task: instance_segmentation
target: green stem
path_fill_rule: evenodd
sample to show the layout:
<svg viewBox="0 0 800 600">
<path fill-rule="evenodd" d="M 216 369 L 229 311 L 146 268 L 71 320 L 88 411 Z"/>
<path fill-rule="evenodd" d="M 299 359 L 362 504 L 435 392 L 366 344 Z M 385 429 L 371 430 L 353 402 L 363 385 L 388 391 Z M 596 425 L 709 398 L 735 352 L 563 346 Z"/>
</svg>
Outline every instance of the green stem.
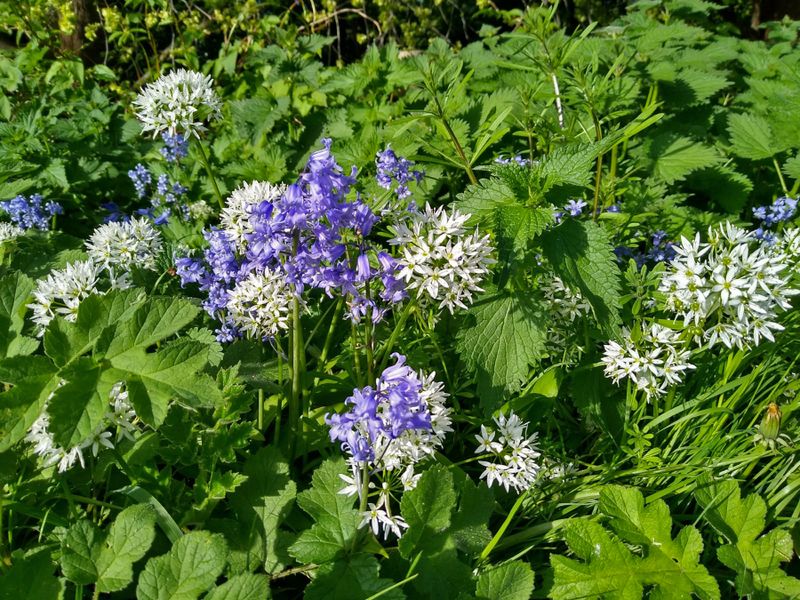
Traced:
<svg viewBox="0 0 800 600">
<path fill-rule="evenodd" d="M 463 164 L 469 179 L 472 184 L 477 184 L 477 180 L 469 161 L 458 139 L 445 116 L 444 112 L 437 96 L 433 93 L 433 98 L 436 105 L 439 118 L 453 144 L 455 149 Z"/>
<path fill-rule="evenodd" d="M 351 337 L 352 349 L 353 363 L 356 379 L 360 387 L 364 384 L 362 379 L 361 368 L 361 363 L 358 351 L 357 352 L 358 344 L 358 335 L 355 323 L 351 323 Z"/>
<path fill-rule="evenodd" d="M 505 520 L 493 538 L 486 546 L 481 553 L 479 560 L 481 562 L 485 561 L 494 548 L 500 540 L 509 526 L 514 516 L 521 506 L 527 494 L 527 491 L 519 496 Z"/>
<path fill-rule="evenodd" d="M 298 432 L 299 418 L 301 412 L 302 392 L 302 374 L 304 358 L 304 351 L 302 326 L 300 316 L 300 300 L 295 296 L 292 307 L 292 341 L 291 345 L 292 357 L 292 375 L 291 402 L 289 408 L 289 422 L 295 435 Z"/>
<path fill-rule="evenodd" d="M 367 308 L 365 316 L 365 342 L 366 358 L 367 380 L 368 384 L 372 385 L 374 378 L 374 365 L 373 334 L 372 311 L 369 304 L 370 300 L 370 291 L 369 284 L 366 285 L 365 295 L 367 303 Z"/>
<path fill-rule="evenodd" d="M 326 372 L 325 366 L 332 342 L 336 327 L 338 324 L 344 304 L 344 298 L 342 297 L 337 302 L 323 346 L 319 358 L 320 367 Z"/>
<path fill-rule="evenodd" d="M 785 195 L 789 196 L 789 190 L 786 183 L 780 168 L 777 158 L 773 157 L 772 161 L 779 179 L 783 191 Z"/>
<path fill-rule="evenodd" d="M 215 193 L 217 197 L 220 209 L 224 209 L 224 200 L 218 186 L 217 181 L 211 168 L 207 153 L 206 153 L 202 142 L 198 139 L 196 139 L 196 146 L 199 150 L 201 160 L 210 179 Z"/>
<path fill-rule="evenodd" d="M 379 367 L 379 371 L 382 372 L 386 367 L 393 348 L 405 323 L 410 315 L 413 308 L 413 302 L 409 301 L 402 311 L 388 340 L 382 351 L 381 359 Z"/>
<path fill-rule="evenodd" d="M 99 600 L 100 595 L 100 591 L 98 585 L 96 584 L 95 583 L 92 598 L 92 600 Z"/>
<path fill-rule="evenodd" d="M 258 388 L 258 403 L 257 426 L 258 430 L 263 433 L 264 429 L 264 423 L 263 419 L 264 413 L 264 392 L 263 388 Z"/>
<path fill-rule="evenodd" d="M 278 396 L 276 411 L 274 435 L 274 442 L 277 447 L 280 441 L 281 426 L 283 405 L 283 401 L 285 393 L 285 389 L 283 383 L 283 353 L 281 343 L 276 335 L 275 341 L 277 353 L 278 369 L 278 384 L 281 390 Z"/>
<path fill-rule="evenodd" d="M 359 510 L 362 514 L 365 510 L 366 512 L 369 489 L 369 469 L 368 464 L 369 463 L 365 462 L 362 467 L 362 477 Z"/>
</svg>

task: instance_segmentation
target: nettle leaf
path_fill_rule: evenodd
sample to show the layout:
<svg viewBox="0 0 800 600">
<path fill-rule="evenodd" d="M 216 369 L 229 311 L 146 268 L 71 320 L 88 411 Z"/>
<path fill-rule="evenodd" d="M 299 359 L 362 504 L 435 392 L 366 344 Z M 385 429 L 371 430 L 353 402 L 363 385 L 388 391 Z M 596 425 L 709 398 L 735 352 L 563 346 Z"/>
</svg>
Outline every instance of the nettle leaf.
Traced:
<svg viewBox="0 0 800 600">
<path fill-rule="evenodd" d="M 528 564 L 521 561 L 515 560 L 504 564 L 483 573 L 479 576 L 477 584 L 477 600 L 493 600 L 497 599 L 510 600 L 528 600 L 534 588 L 534 573 Z"/>
<path fill-rule="evenodd" d="M 34 286 L 33 281 L 25 275 L 19 272 L 15 272 L 0 279 L 0 358 L 9 356 L 24 355 L 30 355 L 38 346 L 38 341 L 22 335 L 26 305 Z"/>
<path fill-rule="evenodd" d="M 498 206 L 519 206 L 516 195 L 506 183 L 495 177 L 480 179 L 477 184 L 469 185 L 465 191 L 458 195 L 458 199 L 453 206 L 463 213 L 472 215 L 472 223 L 491 225 Z"/>
<path fill-rule="evenodd" d="M 235 534 L 238 538 L 245 537 L 250 541 L 248 548 L 255 546 L 259 552 L 253 557 L 248 556 L 242 557 L 252 570 L 262 564 L 268 573 L 274 573 L 285 567 L 291 560 L 282 541 L 286 538 L 286 534 L 279 530 L 279 526 L 289 513 L 296 495 L 296 484 L 289 477 L 289 465 L 276 448 L 268 447 L 260 450 L 248 460 L 244 467 L 244 474 L 248 478 L 230 497 L 230 502 L 238 517 L 239 527 Z"/>
<path fill-rule="evenodd" d="M 312 487 L 297 495 L 297 504 L 316 521 L 311 528 L 302 532 L 295 543 L 290 546 L 288 553 L 303 564 L 330 562 L 342 554 L 350 551 L 361 521 L 361 517 L 353 505 L 353 499 L 338 493 L 343 488 L 343 482 L 339 476 L 348 472 L 343 458 L 325 460 L 312 476 Z"/>
<path fill-rule="evenodd" d="M 755 160 L 760 160 L 770 158 L 786 149 L 777 144 L 775 137 L 768 121 L 760 116 L 752 114 L 728 114 L 728 130 L 731 140 L 731 151 L 739 157 Z"/>
<path fill-rule="evenodd" d="M 790 177 L 796 180 L 800 180 L 800 154 L 786 160 L 782 168 L 783 172 Z"/>
<path fill-rule="evenodd" d="M 98 345 L 96 354 L 111 359 L 132 349 L 146 348 L 175 334 L 195 319 L 199 313 L 199 308 L 186 300 L 178 298 L 152 298 L 135 311 L 131 318 L 121 322 L 112 330 L 108 330 L 103 339 Z"/>
<path fill-rule="evenodd" d="M 495 211 L 495 229 L 498 246 L 498 253 L 502 262 L 519 261 L 523 259 L 528 247 L 554 220 L 554 211 L 550 208 L 531 208 L 517 204 L 499 206 Z"/>
<path fill-rule="evenodd" d="M 51 549 L 42 547 L 31 550 L 23 554 L 20 550 L 11 554 L 11 563 L 0 578 L 0 600 L 62 600 L 64 591 L 64 582 L 54 575 L 55 565 L 50 557 Z"/>
<path fill-rule="evenodd" d="M 712 482 L 707 480 L 695 493 L 695 498 L 704 509 L 702 516 L 729 543 L 718 548 L 717 555 L 720 561 L 738 573 L 735 580 L 736 590 L 741 596 L 750 595 L 757 597 L 795 597 L 800 595 L 800 579 L 787 575 L 780 567 L 780 563 L 791 561 L 793 554 L 793 544 L 790 532 L 783 529 L 775 529 L 761 536 L 766 522 L 767 506 L 763 499 L 755 493 L 741 499 L 738 483 L 731 481 Z"/>
<path fill-rule="evenodd" d="M 272 597 L 269 586 L 269 579 L 264 575 L 248 573 L 234 576 L 223 584 L 213 589 L 205 596 L 204 600 L 268 600 Z"/>
<path fill-rule="evenodd" d="M 475 374 L 482 405 L 485 409 L 495 409 L 502 394 L 517 391 L 528 378 L 529 366 L 543 354 L 545 342 L 544 320 L 537 308 L 530 301 L 529 295 L 518 292 L 500 292 L 482 296 L 470 307 L 463 325 L 458 333 L 456 348 L 470 371 Z"/>
<path fill-rule="evenodd" d="M 671 134 L 665 134 L 655 139 L 650 149 L 650 154 L 654 161 L 652 168 L 653 174 L 669 184 L 683 179 L 691 172 L 716 165 L 722 162 L 722 158 L 715 149 L 684 136 L 675 137 Z"/>
<path fill-rule="evenodd" d="M 139 578 L 136 590 L 137 600 L 195 600 L 212 586 L 225 568 L 227 551 L 226 543 L 221 535 L 209 533 L 205 531 L 194 531 L 181 537 L 167 554 L 149 559 Z"/>
<path fill-rule="evenodd" d="M 721 596 L 716 581 L 699 562 L 703 547 L 702 538 L 693 526 L 684 527 L 674 540 L 671 535 L 672 522 L 666 504 L 660 500 L 645 508 L 642 493 L 635 489 L 618 486 L 606 486 L 601 490 L 600 511 L 610 517 L 610 525 L 625 542 L 641 547 L 642 557 L 634 553 L 618 538 L 591 519 L 574 519 L 567 522 L 564 529 L 564 538 L 569 548 L 579 560 L 551 554 L 551 564 L 554 571 L 554 583 L 549 592 L 551 597 L 557 600 L 596 597 L 627 599 L 641 598 L 646 587 L 653 587 L 652 596 L 662 598 L 689 598 L 716 599 Z"/>
<path fill-rule="evenodd" d="M 304 596 L 305 600 L 365 600 L 391 587 L 395 582 L 379 577 L 379 563 L 373 555 L 357 554 L 346 560 L 339 560 L 323 564 L 317 571 L 314 579 L 305 590 Z M 380 595 L 381 599 L 400 600 L 406 598 L 405 594 L 399 589 L 393 589 Z"/>
<path fill-rule="evenodd" d="M 86 585 L 94 583 L 99 592 L 113 592 L 123 590 L 133 581 L 133 564 L 142 558 L 149 549 L 155 537 L 156 513 L 150 505 L 140 504 L 122 510 L 106 533 L 89 521 L 80 521 L 69 528 L 62 542 L 62 570 L 66 578 L 73 582 Z"/>
<path fill-rule="evenodd" d="M 96 295 L 90 296 L 81 302 L 75 323 L 71 323 L 61 318 L 55 318 L 49 325 L 44 336 L 45 353 L 59 366 L 64 366 L 92 349 L 105 329 L 129 318 L 144 301 L 144 292 L 132 289 L 123 291 L 112 291 L 102 296 Z"/>
<path fill-rule="evenodd" d="M 561 224 L 542 235 L 542 245 L 544 253 L 556 273 L 568 286 L 579 289 L 592 307 L 596 319 L 601 328 L 608 334 L 613 334 L 620 321 L 619 312 L 621 304 L 621 288 L 619 270 L 608 235 L 602 227 L 590 221 L 582 221 L 574 219 L 565 219 Z"/>
</svg>

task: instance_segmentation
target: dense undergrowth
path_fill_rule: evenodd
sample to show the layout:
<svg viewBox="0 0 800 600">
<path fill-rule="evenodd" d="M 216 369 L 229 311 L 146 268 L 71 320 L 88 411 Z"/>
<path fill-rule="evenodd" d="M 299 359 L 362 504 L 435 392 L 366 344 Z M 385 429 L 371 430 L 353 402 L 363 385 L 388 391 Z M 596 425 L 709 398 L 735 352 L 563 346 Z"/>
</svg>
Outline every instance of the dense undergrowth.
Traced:
<svg viewBox="0 0 800 600">
<path fill-rule="evenodd" d="M 715 26 L 714 4 L 697 0 L 638 1 L 613 25 L 568 31 L 555 24 L 555 9 L 531 8 L 458 49 L 439 39 L 423 51 L 407 51 L 390 41 L 346 65 L 330 65 L 320 58 L 335 40 L 273 23 L 270 40 L 253 39 L 208 61 L 186 45 L 136 75 L 54 53 L 42 38 L 0 55 L 0 382 L 0 599 L 101 598 L 181 599 L 332 598 L 800 598 L 797 366 L 800 343 L 800 230 L 794 225 L 800 181 L 800 23 L 769 23 L 767 42 L 740 39 Z"/>
</svg>

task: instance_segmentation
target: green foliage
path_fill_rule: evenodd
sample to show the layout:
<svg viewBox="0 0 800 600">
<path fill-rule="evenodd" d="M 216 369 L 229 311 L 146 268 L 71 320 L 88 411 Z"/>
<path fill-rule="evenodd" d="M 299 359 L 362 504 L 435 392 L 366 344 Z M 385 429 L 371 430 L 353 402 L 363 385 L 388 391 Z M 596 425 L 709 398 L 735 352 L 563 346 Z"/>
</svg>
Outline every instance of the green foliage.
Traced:
<svg viewBox="0 0 800 600">
<path fill-rule="evenodd" d="M 10 567 L 4 573 L 0 580 L 0 600 L 60 600 L 63 596 L 65 586 L 63 580 L 54 575 L 55 566 L 46 547 L 32 549 L 26 552 L 19 550 L 12 554 Z"/>
<path fill-rule="evenodd" d="M 479 576 L 477 586 L 477 598 L 481 600 L 488 600 L 502 598 L 506 600 L 527 600 L 533 591 L 534 583 L 534 574 L 528 565 L 520 561 L 512 561 L 501 565 L 483 573 Z"/>
</svg>

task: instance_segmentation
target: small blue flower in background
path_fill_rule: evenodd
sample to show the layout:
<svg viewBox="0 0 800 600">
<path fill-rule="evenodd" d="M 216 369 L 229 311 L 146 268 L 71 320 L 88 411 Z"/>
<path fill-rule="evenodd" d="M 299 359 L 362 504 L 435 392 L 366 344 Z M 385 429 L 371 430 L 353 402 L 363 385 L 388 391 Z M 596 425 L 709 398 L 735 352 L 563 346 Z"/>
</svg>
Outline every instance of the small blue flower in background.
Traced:
<svg viewBox="0 0 800 600">
<path fill-rule="evenodd" d="M 131 180 L 140 199 L 144 198 L 147 192 L 147 188 L 150 184 L 152 180 L 151 174 L 145 166 L 141 164 L 137 164 L 135 168 L 128 171 L 128 175 Z"/>
<path fill-rule="evenodd" d="M 649 263 L 669 263 L 675 258 L 676 254 L 673 244 L 668 240 L 666 231 L 659 230 L 650 235 L 650 247 L 646 252 L 639 249 L 621 246 L 614 249 L 614 252 L 621 263 L 628 259 L 633 258 L 639 268 Z"/>
<path fill-rule="evenodd" d="M 506 165 L 513 163 L 523 167 L 530 165 L 530 160 L 526 159 L 521 155 L 517 155 L 507 158 L 502 155 L 500 155 L 495 158 L 495 164 Z"/>
<path fill-rule="evenodd" d="M 752 209 L 753 215 L 757 221 L 761 221 L 760 226 L 753 231 L 754 237 L 768 245 L 772 245 L 777 237 L 768 229 L 778 224 L 791 220 L 795 215 L 797 208 L 797 199 L 786 197 L 779 197 L 771 205 L 756 207 Z"/>
<path fill-rule="evenodd" d="M 153 219 L 156 225 L 162 225 L 168 222 L 169 217 L 175 212 L 185 221 L 190 220 L 190 209 L 182 200 L 188 188 L 176 182 L 172 182 L 166 174 L 159 175 L 156 181 L 154 191 L 150 189 L 153 181 L 153 177 L 149 170 L 142 164 L 137 164 L 135 168 L 130 170 L 128 174 L 133 184 L 139 199 L 143 199 L 150 194 L 150 207 L 137 210 L 137 214 L 148 216 Z"/>
<path fill-rule="evenodd" d="M 377 153 L 376 158 L 377 174 L 376 178 L 379 185 L 385 189 L 390 190 L 392 189 L 393 182 L 397 182 L 394 191 L 398 199 L 404 199 L 411 195 L 408 183 L 414 179 L 418 184 L 424 176 L 423 172 L 411 169 L 414 163 L 403 157 L 398 157 L 389 145 L 385 150 Z"/>
<path fill-rule="evenodd" d="M 12 222 L 24 230 L 35 228 L 44 231 L 49 229 L 51 217 L 64 212 L 60 204 L 50 201 L 43 205 L 43 199 L 41 195 L 34 194 L 29 197 L 19 195 L 8 201 L 0 202 L 0 209 L 7 212 Z"/>
<path fill-rule="evenodd" d="M 564 210 L 568 212 L 572 217 L 576 217 L 581 215 L 584 208 L 588 205 L 585 201 L 578 199 L 579 200 L 572 199 L 564 206 Z"/>
<path fill-rule="evenodd" d="M 168 163 L 173 163 L 177 162 L 188 155 L 188 141 L 184 136 L 179 133 L 171 135 L 166 131 L 162 133 L 162 139 L 166 146 L 159 150 Z"/>
</svg>

